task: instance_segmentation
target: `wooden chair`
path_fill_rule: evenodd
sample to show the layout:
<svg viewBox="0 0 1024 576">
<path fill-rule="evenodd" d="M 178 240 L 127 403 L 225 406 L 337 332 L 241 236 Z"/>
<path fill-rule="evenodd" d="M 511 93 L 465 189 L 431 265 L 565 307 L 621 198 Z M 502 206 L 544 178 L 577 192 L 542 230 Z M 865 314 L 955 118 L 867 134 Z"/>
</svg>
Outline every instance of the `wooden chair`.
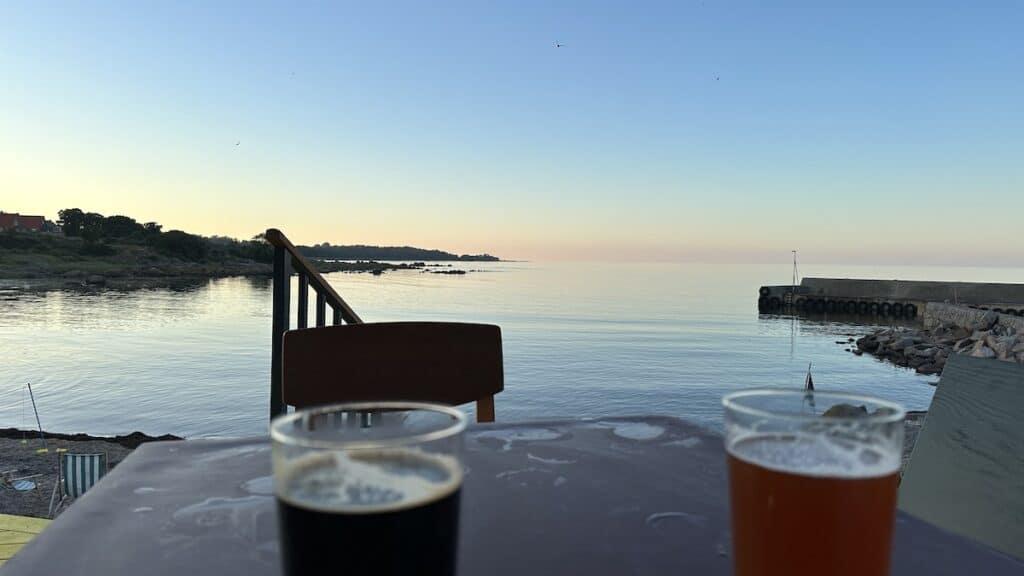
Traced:
<svg viewBox="0 0 1024 576">
<path fill-rule="evenodd" d="M 341 402 L 376 401 L 421 401 L 455 405 L 476 402 L 477 422 L 493 422 L 495 418 L 494 395 L 504 388 L 501 335 L 499 326 L 479 324 L 427 322 L 398 322 L 394 323 L 359 323 L 288 331 L 283 336 L 282 369 L 282 395 L 285 403 L 298 408 Z"/>
</svg>

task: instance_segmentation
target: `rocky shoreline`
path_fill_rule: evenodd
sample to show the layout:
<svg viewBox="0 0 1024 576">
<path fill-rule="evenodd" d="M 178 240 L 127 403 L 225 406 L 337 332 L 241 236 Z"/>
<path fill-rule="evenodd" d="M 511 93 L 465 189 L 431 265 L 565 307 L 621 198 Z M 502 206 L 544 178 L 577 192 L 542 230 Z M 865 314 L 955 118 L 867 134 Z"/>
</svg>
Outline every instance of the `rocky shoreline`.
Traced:
<svg viewBox="0 0 1024 576">
<path fill-rule="evenodd" d="M 151 436 L 137 432 L 121 436 L 107 437 L 84 434 L 67 434 L 44 432 L 47 451 L 42 453 L 43 443 L 37 430 L 21 430 L 13 428 L 0 429 L 0 508 L 0 513 L 45 518 L 49 510 L 50 500 L 57 479 L 58 449 L 76 453 L 103 453 L 107 455 L 108 471 L 116 466 L 138 446 L 147 442 L 182 439 L 175 435 Z M 24 491 L 14 490 L 8 480 L 27 478 L 36 485 L 33 489 Z M 55 510 L 55 516 L 61 513 L 67 504 Z"/>
<path fill-rule="evenodd" d="M 892 327 L 877 330 L 857 340 L 853 353 L 859 355 L 866 353 L 899 366 L 915 369 L 919 373 L 929 375 L 941 373 L 950 354 L 965 354 L 970 356 L 1024 364 L 1024 332 L 999 322 L 999 314 L 989 313 L 969 318 L 960 325 L 951 321 L 940 322 L 929 328 Z"/>
</svg>

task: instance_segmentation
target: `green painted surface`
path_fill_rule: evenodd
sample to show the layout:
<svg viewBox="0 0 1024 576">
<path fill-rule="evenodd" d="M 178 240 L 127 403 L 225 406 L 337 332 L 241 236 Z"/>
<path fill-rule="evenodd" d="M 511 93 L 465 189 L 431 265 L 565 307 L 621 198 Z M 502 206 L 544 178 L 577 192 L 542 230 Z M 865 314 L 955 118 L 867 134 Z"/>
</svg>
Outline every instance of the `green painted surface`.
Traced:
<svg viewBox="0 0 1024 576">
<path fill-rule="evenodd" d="M 34 536 L 40 532 L 49 524 L 50 520 L 28 517 L 0 514 L 0 566 L 13 556 L 22 546 L 30 541 Z"/>
<path fill-rule="evenodd" d="M 948 530 L 973 538 L 1014 556 L 1024 559 L 1024 408 L 1024 367 L 1015 363 L 953 355 L 947 363 L 901 484 L 899 505 L 901 509 Z"/>
</svg>

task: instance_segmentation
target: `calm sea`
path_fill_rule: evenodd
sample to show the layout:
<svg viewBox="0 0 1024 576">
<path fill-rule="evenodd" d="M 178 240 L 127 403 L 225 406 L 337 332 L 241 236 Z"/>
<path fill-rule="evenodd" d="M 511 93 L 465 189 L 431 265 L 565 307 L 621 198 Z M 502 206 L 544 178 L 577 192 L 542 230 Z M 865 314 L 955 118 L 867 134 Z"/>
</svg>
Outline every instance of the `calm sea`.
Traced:
<svg viewBox="0 0 1024 576">
<path fill-rule="evenodd" d="M 836 341 L 863 334 L 870 325 L 757 314 L 757 286 L 789 282 L 789 267 L 651 263 L 468 263 L 455 266 L 478 270 L 462 277 L 395 271 L 379 277 L 342 273 L 329 275 L 329 281 L 366 321 L 441 320 L 494 323 L 503 327 L 506 390 L 496 398 L 498 421 L 614 415 L 663 414 L 682 417 L 713 427 L 720 425 L 719 399 L 724 392 L 750 386 L 800 386 L 811 361 L 817 388 L 867 393 L 898 401 L 911 409 L 926 409 L 932 396 L 934 379 L 846 352 Z M 35 423 L 23 384 L 32 382 L 43 428 L 54 431 L 112 434 L 139 430 L 151 434 L 172 433 L 191 437 L 260 434 L 266 432 L 269 392 L 271 287 L 268 279 L 229 278 L 144 290 L 39 290 L 29 282 L 0 281 L 0 427 L 33 427 Z M 1024 270 L 979 269 L 816 267 L 805 271 L 817 276 L 996 281 L 1024 281 Z M 324 362 L 345 362 L 342 352 Z"/>
</svg>

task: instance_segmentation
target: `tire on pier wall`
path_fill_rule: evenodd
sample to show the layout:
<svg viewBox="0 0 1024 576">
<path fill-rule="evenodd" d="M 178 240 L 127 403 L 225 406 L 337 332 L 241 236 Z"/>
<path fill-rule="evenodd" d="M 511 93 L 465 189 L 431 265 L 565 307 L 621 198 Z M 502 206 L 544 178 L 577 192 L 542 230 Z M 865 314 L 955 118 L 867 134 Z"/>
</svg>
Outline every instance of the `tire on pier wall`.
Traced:
<svg viewBox="0 0 1024 576">
<path fill-rule="evenodd" d="M 900 302 L 894 302 L 891 307 L 892 315 L 898 318 L 904 316 L 904 305 Z"/>
<path fill-rule="evenodd" d="M 857 310 L 858 314 L 862 315 L 866 315 L 869 313 L 870 307 L 869 303 L 865 301 L 861 301 L 857 303 Z"/>
<path fill-rule="evenodd" d="M 767 312 L 769 304 L 768 302 L 768 298 L 761 296 L 758 300 L 758 311 L 762 313 Z"/>
<path fill-rule="evenodd" d="M 769 299 L 769 309 L 773 311 L 779 310 L 782 306 L 781 300 L 777 297 L 774 296 Z"/>
<path fill-rule="evenodd" d="M 917 306 L 915 304 L 909 303 L 904 306 L 904 313 L 905 317 L 910 318 L 914 318 L 917 316 L 918 310 Z"/>
<path fill-rule="evenodd" d="M 877 302 L 871 302 L 869 305 L 869 314 L 873 316 L 878 315 L 879 311 L 879 306 Z"/>
<path fill-rule="evenodd" d="M 824 313 L 826 308 L 824 300 L 820 299 L 815 299 L 813 303 L 813 311 L 816 313 Z"/>
<path fill-rule="evenodd" d="M 759 290 L 759 295 L 762 296 L 768 296 L 770 292 L 769 288 L 765 287 L 761 287 Z"/>
<path fill-rule="evenodd" d="M 839 309 L 839 302 L 834 300 L 827 300 L 825 304 L 825 308 L 828 313 L 836 313 Z"/>
<path fill-rule="evenodd" d="M 882 316 L 890 316 L 892 312 L 892 305 L 888 302 L 884 302 L 879 305 L 879 314 Z"/>
</svg>

